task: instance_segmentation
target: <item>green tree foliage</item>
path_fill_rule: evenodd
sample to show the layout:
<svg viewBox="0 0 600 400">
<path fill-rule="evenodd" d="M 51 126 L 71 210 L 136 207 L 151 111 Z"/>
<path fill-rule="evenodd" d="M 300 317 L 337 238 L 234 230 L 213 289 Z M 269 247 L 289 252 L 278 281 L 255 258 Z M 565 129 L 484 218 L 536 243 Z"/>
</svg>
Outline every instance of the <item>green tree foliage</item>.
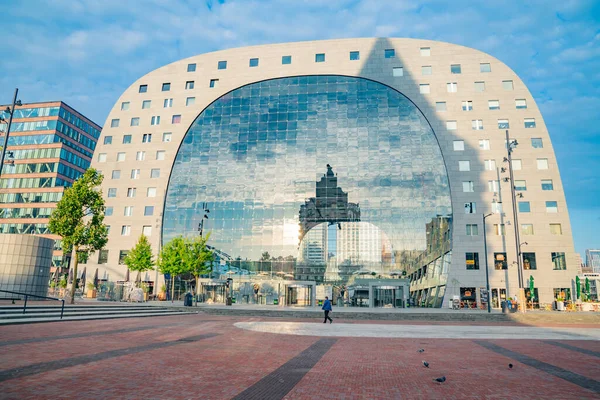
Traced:
<svg viewBox="0 0 600 400">
<path fill-rule="evenodd" d="M 152 249 L 147 237 L 142 234 L 137 243 L 125 257 L 124 262 L 130 271 L 143 273 L 153 269 L 154 262 L 153 258 Z"/>
<path fill-rule="evenodd" d="M 89 168 L 81 177 L 74 182 L 72 187 L 66 189 L 62 198 L 58 203 L 50 218 L 49 227 L 51 232 L 62 237 L 63 252 L 71 252 L 74 256 L 74 265 L 73 270 L 75 278 L 80 257 L 85 259 L 90 253 L 102 249 L 107 242 L 108 233 L 107 226 L 103 223 L 105 206 L 99 187 L 103 179 L 103 175 L 93 168 Z M 70 303 L 73 304 L 76 285 L 76 279 L 73 280 L 70 296 Z"/>
<path fill-rule="evenodd" d="M 214 255 L 212 251 L 207 248 L 206 244 L 210 236 L 210 233 L 205 237 L 197 237 L 187 240 L 186 246 L 188 250 L 185 259 L 184 271 L 192 274 L 196 279 L 196 294 L 198 291 L 199 285 L 199 276 L 206 274 L 211 271 L 212 262 L 214 259 Z"/>
<path fill-rule="evenodd" d="M 176 276 L 182 274 L 184 271 L 184 260 L 186 248 L 185 240 L 182 236 L 178 236 L 169 241 L 162 249 L 159 255 L 158 262 L 159 269 L 162 274 L 169 274 L 171 277 L 171 296 L 173 296 L 174 286 L 174 281 Z"/>
</svg>

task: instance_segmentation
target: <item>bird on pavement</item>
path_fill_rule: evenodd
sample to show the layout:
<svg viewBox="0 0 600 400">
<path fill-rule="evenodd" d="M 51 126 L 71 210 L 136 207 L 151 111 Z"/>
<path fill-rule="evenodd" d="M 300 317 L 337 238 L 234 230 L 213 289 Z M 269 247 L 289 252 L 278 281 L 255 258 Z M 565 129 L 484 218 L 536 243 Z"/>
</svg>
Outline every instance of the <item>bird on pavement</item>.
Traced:
<svg viewBox="0 0 600 400">
<path fill-rule="evenodd" d="M 509 369 L 512 369 L 513 368 L 513 364 L 511 363 L 508 364 Z"/>
<path fill-rule="evenodd" d="M 425 351 L 424 349 L 419 349 L 418 352 L 421 353 Z"/>
<path fill-rule="evenodd" d="M 425 361 L 422 362 L 424 367 L 429 368 L 429 363 Z"/>
<path fill-rule="evenodd" d="M 446 377 L 445 376 L 441 376 L 443 377 L 436 378 L 433 380 L 441 384 L 442 383 L 446 381 Z"/>
</svg>

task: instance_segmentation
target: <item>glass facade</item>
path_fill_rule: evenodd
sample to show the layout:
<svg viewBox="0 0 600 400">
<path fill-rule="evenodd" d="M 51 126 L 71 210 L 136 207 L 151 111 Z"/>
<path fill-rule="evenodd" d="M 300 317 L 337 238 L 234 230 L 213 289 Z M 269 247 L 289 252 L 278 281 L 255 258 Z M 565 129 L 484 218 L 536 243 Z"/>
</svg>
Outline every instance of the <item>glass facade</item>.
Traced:
<svg viewBox="0 0 600 400">
<path fill-rule="evenodd" d="M 196 235 L 206 207 L 211 215 L 204 223 L 204 232 L 210 232 L 209 244 L 229 257 L 231 263 L 248 270 L 293 272 L 296 278 L 323 281 L 344 281 L 364 272 L 375 275 L 432 263 L 441 274 L 449 258 L 452 212 L 446 167 L 434 133 L 428 122 L 414 104 L 400 93 L 382 84 L 364 79 L 338 76 L 306 76 L 268 80 L 241 87 L 221 97 L 202 112 L 188 130 L 177 155 L 170 178 L 163 220 L 163 243 L 178 235 Z"/>
</svg>

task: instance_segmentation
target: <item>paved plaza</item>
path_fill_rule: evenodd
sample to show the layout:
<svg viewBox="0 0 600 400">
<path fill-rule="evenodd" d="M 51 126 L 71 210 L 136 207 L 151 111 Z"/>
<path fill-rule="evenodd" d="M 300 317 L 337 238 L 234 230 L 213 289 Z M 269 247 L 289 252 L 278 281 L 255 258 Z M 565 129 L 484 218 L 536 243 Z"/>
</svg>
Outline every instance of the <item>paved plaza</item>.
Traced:
<svg viewBox="0 0 600 400">
<path fill-rule="evenodd" d="M 318 319 L 267 318 L 200 314 L 116 320 L 75 321 L 0 327 L 0 399 L 81 399 L 112 398 L 179 399 L 319 399 L 600 399 L 600 332 L 599 325 L 538 323 L 534 326 L 515 323 L 498 324 L 397 321 L 336 321 L 325 325 Z M 433 379 L 446 376 L 446 381 L 440 385 Z M 423 366 L 422 361 L 429 362 L 429 369 Z"/>
</svg>

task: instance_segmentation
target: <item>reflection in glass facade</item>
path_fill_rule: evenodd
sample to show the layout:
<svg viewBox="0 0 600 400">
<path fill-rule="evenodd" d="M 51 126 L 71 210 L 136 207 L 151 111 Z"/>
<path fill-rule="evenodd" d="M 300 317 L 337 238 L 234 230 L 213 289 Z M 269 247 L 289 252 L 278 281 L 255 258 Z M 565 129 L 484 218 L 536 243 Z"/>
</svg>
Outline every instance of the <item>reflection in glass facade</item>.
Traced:
<svg viewBox="0 0 600 400">
<path fill-rule="evenodd" d="M 425 118 L 412 102 L 398 92 L 382 84 L 364 79 L 338 76 L 306 76 L 270 80 L 241 87 L 219 98 L 200 114 L 189 129 L 178 152 L 169 182 L 163 222 L 163 243 L 178 235 L 196 235 L 203 214 L 203 202 L 210 211 L 210 219 L 204 223 L 204 231 L 211 233 L 209 244 L 231 256 L 246 268 L 257 270 L 276 265 L 295 275 L 296 279 L 339 281 L 367 271 L 377 274 L 414 267 L 414 263 L 433 260 L 428 229 L 439 218 L 451 222 L 451 203 L 447 173 L 435 135 Z"/>
</svg>

